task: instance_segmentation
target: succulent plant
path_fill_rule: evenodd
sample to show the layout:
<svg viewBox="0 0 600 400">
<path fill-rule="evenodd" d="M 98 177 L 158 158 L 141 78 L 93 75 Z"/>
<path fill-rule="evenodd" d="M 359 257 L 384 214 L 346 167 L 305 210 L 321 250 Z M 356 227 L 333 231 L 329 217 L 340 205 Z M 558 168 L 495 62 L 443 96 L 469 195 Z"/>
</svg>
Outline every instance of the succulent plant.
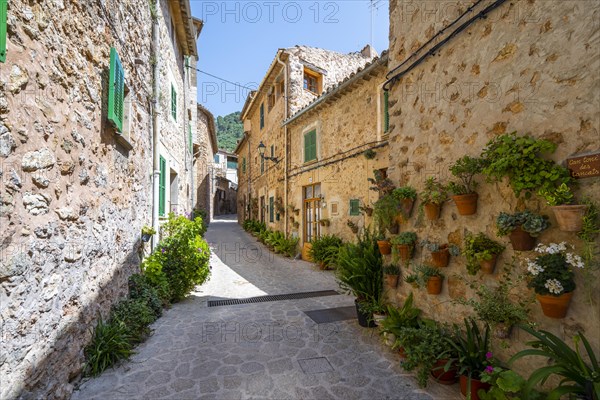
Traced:
<svg viewBox="0 0 600 400">
<path fill-rule="evenodd" d="M 548 217 L 526 210 L 527 211 L 510 214 L 503 212 L 500 213 L 496 220 L 497 232 L 500 237 L 508 234 L 520 226 L 525 231 L 534 237 L 538 236 L 541 232 L 549 227 Z"/>
<path fill-rule="evenodd" d="M 414 244 L 417 240 L 417 236 L 415 232 L 409 232 L 403 232 L 396 236 L 391 239 L 391 244 L 396 245 L 414 245 Z"/>
</svg>

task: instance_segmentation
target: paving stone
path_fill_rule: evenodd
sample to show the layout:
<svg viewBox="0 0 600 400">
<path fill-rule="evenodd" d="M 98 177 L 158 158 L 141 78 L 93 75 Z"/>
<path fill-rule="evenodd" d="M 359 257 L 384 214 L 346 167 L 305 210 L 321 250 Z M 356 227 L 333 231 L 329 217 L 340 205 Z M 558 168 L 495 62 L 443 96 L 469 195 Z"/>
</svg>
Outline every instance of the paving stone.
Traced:
<svg viewBox="0 0 600 400">
<path fill-rule="evenodd" d="M 220 386 L 219 387 L 219 382 L 217 378 L 213 377 L 208 379 L 198 381 L 198 386 L 201 393 L 213 393 L 218 391 Z"/>
<path fill-rule="evenodd" d="M 175 381 L 171 382 L 170 386 L 177 392 L 180 392 L 185 390 L 190 389 L 195 386 L 195 381 L 188 379 L 176 379 Z"/>
<path fill-rule="evenodd" d="M 223 385 L 225 389 L 233 389 L 238 388 L 242 385 L 243 381 L 243 380 L 242 376 L 225 376 L 223 380 L 224 384 Z"/>
<path fill-rule="evenodd" d="M 275 360 L 267 363 L 267 367 L 269 374 L 273 375 L 285 373 L 293 369 L 293 365 L 292 361 L 288 358 L 281 359 Z"/>
<path fill-rule="evenodd" d="M 251 362 L 243 364 L 240 368 L 241 373 L 250 374 L 264 371 L 265 369 L 264 365 L 261 364 L 256 362 Z"/>
</svg>

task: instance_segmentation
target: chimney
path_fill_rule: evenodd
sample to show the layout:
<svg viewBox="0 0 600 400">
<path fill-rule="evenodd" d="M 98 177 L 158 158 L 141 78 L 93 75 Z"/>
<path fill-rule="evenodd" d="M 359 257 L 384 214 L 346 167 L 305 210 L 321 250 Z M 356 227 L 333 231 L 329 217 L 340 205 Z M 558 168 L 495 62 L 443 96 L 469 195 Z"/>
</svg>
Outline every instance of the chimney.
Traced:
<svg viewBox="0 0 600 400">
<path fill-rule="evenodd" d="M 376 50 L 369 44 L 367 44 L 361 51 L 360 53 L 366 58 L 373 59 L 373 58 L 378 56 L 378 54 Z"/>
</svg>

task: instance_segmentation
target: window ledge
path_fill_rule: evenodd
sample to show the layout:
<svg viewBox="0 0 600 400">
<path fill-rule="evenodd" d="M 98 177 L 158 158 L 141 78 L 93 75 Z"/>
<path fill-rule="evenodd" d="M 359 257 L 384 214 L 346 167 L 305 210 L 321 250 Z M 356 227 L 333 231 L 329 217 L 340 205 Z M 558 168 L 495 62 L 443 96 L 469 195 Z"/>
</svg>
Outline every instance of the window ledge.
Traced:
<svg viewBox="0 0 600 400">
<path fill-rule="evenodd" d="M 314 160 L 307 161 L 302 164 L 304 165 L 310 165 L 318 163 L 318 159 L 312 159 Z"/>
<path fill-rule="evenodd" d="M 118 132 L 115 132 L 116 140 L 120 145 L 128 151 L 132 150 L 133 148 L 133 146 L 127 137 Z"/>
</svg>

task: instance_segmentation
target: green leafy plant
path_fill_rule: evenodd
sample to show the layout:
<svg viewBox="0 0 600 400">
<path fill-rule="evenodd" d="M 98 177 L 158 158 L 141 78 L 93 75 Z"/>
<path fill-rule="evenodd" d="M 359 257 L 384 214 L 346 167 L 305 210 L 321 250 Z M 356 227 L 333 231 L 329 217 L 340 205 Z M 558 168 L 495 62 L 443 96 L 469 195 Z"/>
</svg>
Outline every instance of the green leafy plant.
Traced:
<svg viewBox="0 0 600 400">
<path fill-rule="evenodd" d="M 125 325 L 129 339 L 132 344 L 140 343 L 148 336 L 151 331 L 149 325 L 154 322 L 157 318 L 153 311 L 146 303 L 143 299 L 126 299 L 122 300 L 114 306 L 111 312 L 111 323 L 117 323 L 121 322 Z"/>
<path fill-rule="evenodd" d="M 417 242 L 417 237 L 416 233 L 411 231 L 406 231 L 408 232 L 402 232 L 396 236 L 391 239 L 391 244 L 396 245 L 413 245 Z"/>
<path fill-rule="evenodd" d="M 497 235 L 502 236 L 507 235 L 520 226 L 523 231 L 527 232 L 534 237 L 538 236 L 541 232 L 549 227 L 548 217 L 526 210 L 527 211 L 510 214 L 501 211 L 496 221 L 497 231 Z"/>
<path fill-rule="evenodd" d="M 523 399 L 532 400 L 541 400 L 546 397 L 541 393 L 536 391 L 530 391 L 527 397 L 524 397 L 523 390 L 526 384 L 526 380 L 522 376 L 511 370 L 498 367 L 493 367 L 493 371 L 483 375 L 481 381 L 490 384 L 491 388 L 487 392 L 480 389 L 477 394 L 481 400 L 519 400 Z"/>
<path fill-rule="evenodd" d="M 359 226 L 355 223 L 352 220 L 348 219 L 346 225 L 350 228 L 353 233 L 357 234 L 359 231 Z"/>
<path fill-rule="evenodd" d="M 451 244 L 441 244 L 435 241 L 432 241 L 428 239 L 422 239 L 419 243 L 420 246 L 432 252 L 438 252 L 447 249 L 452 256 L 456 256 L 460 255 L 460 249 L 458 246 Z"/>
<path fill-rule="evenodd" d="M 600 267 L 598 260 L 598 235 L 600 232 L 600 215 L 597 204 L 589 199 L 584 199 L 583 204 L 587 205 L 587 209 L 583 219 L 582 229 L 577 235 L 583 242 L 581 253 L 585 266 L 583 270 L 583 278 L 584 286 L 589 303 L 593 305 L 594 285 L 596 280 L 594 274 Z"/>
<path fill-rule="evenodd" d="M 470 394 L 470 389 L 471 379 L 480 379 L 485 372 L 491 372 L 493 355 L 490 351 L 490 342 L 489 335 L 490 327 L 486 323 L 482 333 L 475 320 L 470 318 L 464 320 L 464 334 L 456 324 L 454 327 L 454 334 L 447 339 L 448 344 L 455 350 L 456 356 L 455 362 L 458 368 L 458 374 L 468 376 L 468 386 L 467 393 Z"/>
<path fill-rule="evenodd" d="M 464 245 L 462 253 L 467 259 L 467 270 L 469 274 L 474 275 L 480 270 L 480 261 L 488 261 L 492 259 L 494 255 L 498 255 L 504 251 L 505 247 L 499 243 L 491 239 L 482 233 L 478 233 L 477 235 L 467 234 L 464 240 Z"/>
<path fill-rule="evenodd" d="M 506 177 L 516 197 L 520 197 L 523 192 L 526 198 L 541 190 L 550 190 L 557 186 L 571 181 L 568 170 L 552 161 L 545 159 L 541 155 L 554 153 L 557 145 L 545 139 L 536 139 L 530 136 L 518 136 L 514 133 L 501 135 L 488 142 L 482 154 L 485 165 L 482 171 L 491 181 L 499 181 Z"/>
<path fill-rule="evenodd" d="M 561 243 L 551 243 L 548 245 L 538 244 L 534 250 L 539 254 L 534 260 L 527 261 L 527 269 L 529 277 L 528 282 L 528 287 L 533 289 L 537 294 L 558 296 L 564 293 L 572 292 L 576 288 L 575 279 L 573 268 L 584 268 L 584 262 L 579 255 L 567 251 L 567 246 L 565 242 Z"/>
<path fill-rule="evenodd" d="M 438 277 L 443 279 L 445 276 L 439 268 L 432 267 L 427 265 L 420 265 L 415 268 L 415 270 L 418 276 L 418 281 L 420 286 L 426 286 L 429 279 L 434 277 Z"/>
<path fill-rule="evenodd" d="M 378 170 L 373 171 L 374 178 L 367 178 L 368 182 L 373 185 L 369 189 L 378 192 L 382 196 L 391 193 L 395 189 L 395 185 L 389 178 L 385 177 L 382 171 Z"/>
<path fill-rule="evenodd" d="M 151 236 L 155 234 L 156 234 L 156 230 L 153 227 L 145 225 L 142 228 L 142 235 L 147 235 Z"/>
<path fill-rule="evenodd" d="M 287 238 L 283 237 L 274 245 L 274 250 L 279 253 L 291 258 L 296 256 L 299 239 L 298 237 L 291 237 Z"/>
<path fill-rule="evenodd" d="M 418 289 L 421 285 L 421 281 L 420 276 L 418 273 L 410 273 L 405 276 L 404 281 L 412 286 Z"/>
<path fill-rule="evenodd" d="M 364 151 L 363 154 L 364 155 L 366 159 L 373 159 L 376 157 L 377 153 L 372 149 L 368 149 Z"/>
<path fill-rule="evenodd" d="M 85 347 L 84 351 L 86 362 L 84 373 L 85 376 L 97 376 L 112 365 L 121 360 L 128 359 L 133 353 L 126 325 L 122 321 L 104 322 L 100 316 L 95 327 L 91 343 Z"/>
<path fill-rule="evenodd" d="M 400 273 L 400 269 L 395 265 L 387 265 L 383 267 L 383 274 L 386 275 L 399 275 Z"/>
<path fill-rule="evenodd" d="M 540 368 L 531 373 L 523 390 L 524 398 L 528 398 L 530 391 L 539 383 L 544 383 L 550 376 L 555 375 L 561 378 L 560 384 L 547 395 L 549 400 L 557 400 L 565 395 L 571 394 L 587 400 L 598 400 L 600 396 L 600 366 L 594 353 L 586 337 L 581 332 L 573 337 L 575 350 L 571 349 L 565 342 L 551 333 L 543 330 L 537 331 L 523 324 L 521 328 L 537 339 L 526 343 L 533 348 L 523 350 L 514 355 L 509 361 L 509 365 L 524 357 L 540 356 L 551 360 L 551 364 Z M 586 358 L 582 357 L 582 351 L 579 350 L 582 343 L 586 353 Z"/>
<path fill-rule="evenodd" d="M 134 274 L 129 277 L 128 283 L 129 291 L 129 297 L 134 300 L 142 300 L 151 310 L 156 318 L 161 317 L 163 304 L 159 290 L 162 288 L 156 288 L 145 275 L 138 274 Z M 164 296 L 167 301 L 169 298 L 168 289 L 167 287 Z"/>
<path fill-rule="evenodd" d="M 416 189 L 410 186 L 403 186 L 398 188 L 397 188 L 392 191 L 392 196 L 397 200 L 410 199 L 415 200 L 417 196 L 417 192 Z"/>
<path fill-rule="evenodd" d="M 425 186 L 423 190 L 419 195 L 422 201 L 421 205 L 426 204 L 433 204 L 440 205 L 445 202 L 448 198 L 447 190 L 445 186 L 441 183 L 434 177 L 428 177 L 425 182 Z"/>
<path fill-rule="evenodd" d="M 456 195 L 461 195 L 473 193 L 479 184 L 473 180 L 475 175 L 481 173 L 482 169 L 485 165 L 485 162 L 481 159 L 468 156 L 466 155 L 456 160 L 454 164 L 450 166 L 450 171 L 452 175 L 459 179 L 459 182 L 451 182 L 448 186 L 449 191 L 450 191 Z"/>
<path fill-rule="evenodd" d="M 549 206 L 568 205 L 573 204 L 574 200 L 574 196 L 571 190 L 566 183 L 562 183 L 561 185 L 555 188 L 548 188 L 538 190 L 538 195 L 544 198 Z"/>
<path fill-rule="evenodd" d="M 397 199 L 391 194 L 386 194 L 378 199 L 374 204 L 373 209 L 373 213 L 374 221 L 380 232 L 382 232 L 386 229 L 390 228 L 395 222 L 395 219 L 398 213 L 398 207 L 399 203 Z"/>
<path fill-rule="evenodd" d="M 336 264 L 339 249 L 343 244 L 342 239 L 334 235 L 322 235 L 321 237 L 317 238 L 312 241 L 312 247 L 309 252 L 310 255 L 313 261 L 317 263 L 323 263 L 325 267 Z"/>
<path fill-rule="evenodd" d="M 414 298 L 411 292 L 399 308 L 388 305 L 386 314 L 387 316 L 383 322 L 382 320 L 381 329 L 382 333 L 388 333 L 397 335 L 403 327 L 418 327 L 418 320 L 421 310 L 414 305 Z"/>
<path fill-rule="evenodd" d="M 154 285 L 163 285 L 167 281 L 172 303 L 181 300 L 197 285 L 202 283 L 209 277 L 210 271 L 208 263 L 210 252 L 208 245 L 202 238 L 203 228 L 201 217 L 191 221 L 183 216 L 176 216 L 170 213 L 169 220 L 162 226 L 166 237 L 160 242 L 154 252 L 147 257 L 142 264 L 142 269 Z"/>
</svg>

